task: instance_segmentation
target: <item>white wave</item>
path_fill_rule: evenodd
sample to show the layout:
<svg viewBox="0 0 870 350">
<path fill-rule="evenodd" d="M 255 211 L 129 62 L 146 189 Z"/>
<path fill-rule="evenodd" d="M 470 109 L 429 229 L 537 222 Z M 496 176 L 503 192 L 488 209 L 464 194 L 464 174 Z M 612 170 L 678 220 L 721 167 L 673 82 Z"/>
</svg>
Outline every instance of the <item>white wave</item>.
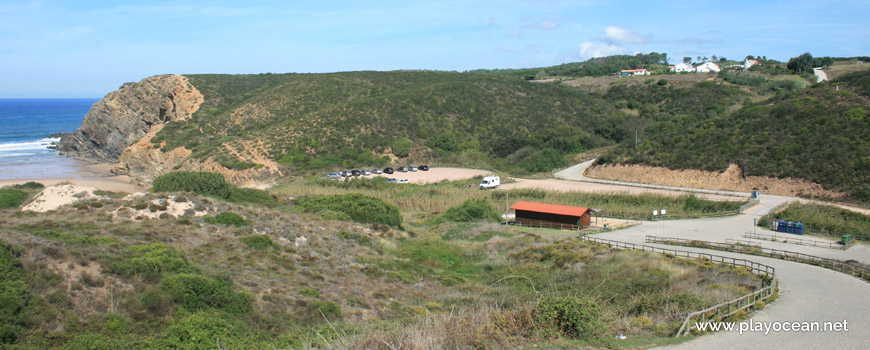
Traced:
<svg viewBox="0 0 870 350">
<path fill-rule="evenodd" d="M 37 154 L 35 153 L 0 153 L 0 158 L 15 157 L 28 156 L 32 156 Z"/>
<path fill-rule="evenodd" d="M 50 146 L 52 142 L 57 142 L 61 139 L 57 138 L 46 138 L 34 141 L 20 142 L 16 142 L 0 143 L 0 152 L 14 151 L 37 150 L 47 149 L 49 145 Z"/>
</svg>

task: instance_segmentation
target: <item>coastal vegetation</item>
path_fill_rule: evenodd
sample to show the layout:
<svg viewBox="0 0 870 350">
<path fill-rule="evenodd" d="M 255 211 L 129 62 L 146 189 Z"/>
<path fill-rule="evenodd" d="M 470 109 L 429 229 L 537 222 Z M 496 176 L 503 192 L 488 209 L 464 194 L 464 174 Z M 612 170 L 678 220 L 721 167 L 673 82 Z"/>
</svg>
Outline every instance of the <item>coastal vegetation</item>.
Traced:
<svg viewBox="0 0 870 350">
<path fill-rule="evenodd" d="M 870 240 L 870 216 L 852 211 L 843 209 L 837 207 L 826 205 L 798 203 L 792 203 L 782 212 L 766 215 L 759 220 L 759 226 L 766 226 L 773 220 L 779 220 L 800 222 L 804 224 L 804 228 L 807 233 L 814 233 L 838 235 L 845 234 L 850 234 L 857 239 L 866 240 Z"/>
<path fill-rule="evenodd" d="M 848 193 L 853 201 L 870 202 L 870 182 L 866 181 L 870 173 L 870 147 L 867 143 L 870 120 L 867 109 L 870 102 L 870 70 L 848 74 L 828 83 L 817 84 L 805 89 L 780 95 L 764 102 L 752 103 L 733 113 L 720 115 L 676 128 L 655 126 L 647 129 L 647 135 L 635 149 L 634 143 L 624 143 L 599 159 L 599 163 L 618 163 L 643 164 L 678 169 L 696 169 L 720 171 L 732 164 L 739 164 L 745 176 L 791 177 L 805 179 L 821 184 L 826 188 Z"/>
<path fill-rule="evenodd" d="M 158 191 L 128 200 L 117 196 L 90 201 L 88 206 L 65 206 L 50 215 L 9 215 L 0 222 L 0 273 L 3 277 L 0 292 L 8 302 L 0 310 L 4 347 L 20 349 L 53 348 L 263 348 L 371 348 L 408 347 L 423 341 L 441 347 L 470 347 L 489 349 L 547 343 L 575 346 L 612 347 L 614 333 L 636 337 L 650 344 L 669 344 L 685 313 L 744 294 L 762 282 L 744 269 L 663 255 L 615 250 L 550 231 L 499 225 L 497 204 L 505 199 L 492 192 L 467 189 L 467 181 L 384 187 L 381 181 L 360 181 L 355 185 L 306 178 L 272 191 L 278 199 L 275 204 L 237 203 L 213 194 L 223 188 L 217 176 L 184 174 L 177 191 Z M 113 214 L 121 208 L 133 208 L 168 196 L 192 203 L 209 214 L 124 219 Z M 643 207 L 667 203 L 677 211 L 700 212 L 719 209 L 720 204 L 689 197 L 634 197 L 626 194 L 610 196 L 622 207 Z M 512 197 L 548 198 L 548 193 L 536 191 L 509 192 Z M 431 198 L 431 202 L 393 201 L 403 196 L 422 199 Z M 552 198 L 579 199 L 566 193 Z M 444 208 L 422 213 L 424 206 Z M 185 181 L 206 181 L 209 186 Z"/>
</svg>

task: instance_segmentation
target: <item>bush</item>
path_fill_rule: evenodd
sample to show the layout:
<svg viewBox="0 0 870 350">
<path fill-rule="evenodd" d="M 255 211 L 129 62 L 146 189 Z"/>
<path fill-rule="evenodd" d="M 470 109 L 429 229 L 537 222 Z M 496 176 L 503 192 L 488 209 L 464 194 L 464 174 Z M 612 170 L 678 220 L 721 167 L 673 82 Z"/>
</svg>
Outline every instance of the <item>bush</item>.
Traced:
<svg viewBox="0 0 870 350">
<path fill-rule="evenodd" d="M 326 196 L 320 195 L 311 196 L 298 202 L 299 207 L 308 212 L 313 212 L 330 211 L 342 213 L 350 217 L 353 221 L 365 223 L 373 223 L 392 226 L 400 226 L 402 223 L 402 219 L 399 209 L 394 205 L 377 198 L 372 197 L 359 194 L 347 194 L 345 195 Z"/>
<path fill-rule="evenodd" d="M 410 139 L 405 137 L 406 138 L 400 138 L 396 140 L 392 144 L 392 153 L 396 156 L 400 158 L 407 157 L 410 153 L 414 144 Z"/>
<path fill-rule="evenodd" d="M 43 184 L 31 181 L 23 184 L 18 184 L 11 186 L 12 189 L 21 190 L 41 190 L 45 187 Z"/>
<path fill-rule="evenodd" d="M 187 310 L 192 312 L 214 308 L 234 314 L 248 314 L 252 311 L 253 297 L 249 292 L 233 293 L 231 281 L 187 273 L 182 273 L 165 277 L 161 283 L 161 289 L 175 302 Z"/>
<path fill-rule="evenodd" d="M 573 296 L 558 297 L 554 296 L 549 296 L 542 299 L 538 304 L 535 311 L 535 320 L 540 331 L 545 335 L 561 335 L 578 339 L 594 339 L 603 335 L 605 329 L 601 319 L 601 312 L 599 304 L 593 298 Z"/>
<path fill-rule="evenodd" d="M 205 217 L 204 220 L 206 223 L 213 224 L 219 224 L 227 226 L 233 226 L 240 227 L 246 226 L 250 223 L 240 216 L 234 213 L 227 211 L 225 211 L 213 217 Z"/>
<path fill-rule="evenodd" d="M 3 188 L 5 189 L 0 189 L 0 208 L 17 208 L 26 200 L 28 196 L 26 192 L 19 190 L 11 189 L 7 189 Z"/>
<path fill-rule="evenodd" d="M 5 243 L 0 242 L 0 344 L 7 344 L 16 343 L 29 324 L 28 312 L 32 302 L 29 288 L 24 280 L 25 272 L 19 259 L 20 251 Z"/>
<path fill-rule="evenodd" d="M 110 264 L 110 270 L 115 273 L 123 275 L 136 275 L 157 276 L 171 272 L 191 272 L 195 270 L 193 266 L 189 263 L 184 255 L 184 253 L 162 243 L 154 243 L 145 245 L 132 247 L 127 253 L 120 257 Z"/>
<path fill-rule="evenodd" d="M 274 247 L 274 244 L 270 237 L 266 235 L 253 235 L 240 238 L 240 241 L 247 245 L 250 249 L 257 250 L 261 250 L 269 248 Z"/>
<path fill-rule="evenodd" d="M 230 197 L 233 186 L 228 183 L 221 174 L 206 172 L 173 172 L 156 177 L 153 182 L 152 191 L 157 192 L 189 192 L 226 199 Z"/>
<path fill-rule="evenodd" d="M 236 349 L 253 348 L 268 348 L 260 344 L 256 344 L 257 340 L 247 327 L 221 314 L 212 312 L 196 312 L 180 319 L 166 329 L 162 344 L 155 348 L 166 348 L 188 350 L 205 350 L 215 349 L 218 343 L 223 346 L 218 348 Z"/>
<path fill-rule="evenodd" d="M 429 220 L 429 224 L 435 224 L 447 221 L 459 222 L 484 221 L 497 222 L 500 220 L 500 216 L 496 209 L 488 199 L 484 198 L 466 200 L 463 204 L 449 209 L 441 215 Z"/>
</svg>

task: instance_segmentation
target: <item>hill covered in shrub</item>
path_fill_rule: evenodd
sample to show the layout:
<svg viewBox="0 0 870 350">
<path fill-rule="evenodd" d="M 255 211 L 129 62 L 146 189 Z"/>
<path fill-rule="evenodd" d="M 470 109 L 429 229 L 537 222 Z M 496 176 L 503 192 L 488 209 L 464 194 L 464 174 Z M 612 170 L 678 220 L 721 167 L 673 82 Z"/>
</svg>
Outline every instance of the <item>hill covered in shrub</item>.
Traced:
<svg viewBox="0 0 870 350">
<path fill-rule="evenodd" d="M 833 81 L 791 93 L 778 95 L 767 101 L 749 105 L 735 112 L 700 121 L 680 128 L 656 128 L 635 150 L 634 143 L 622 145 L 604 156 L 599 162 L 642 164 L 678 169 L 725 170 L 731 163 L 740 165 L 746 176 L 792 177 L 804 179 L 821 184 L 826 188 L 850 193 L 854 199 L 870 203 L 870 130 L 870 70 L 846 75 Z"/>
</svg>

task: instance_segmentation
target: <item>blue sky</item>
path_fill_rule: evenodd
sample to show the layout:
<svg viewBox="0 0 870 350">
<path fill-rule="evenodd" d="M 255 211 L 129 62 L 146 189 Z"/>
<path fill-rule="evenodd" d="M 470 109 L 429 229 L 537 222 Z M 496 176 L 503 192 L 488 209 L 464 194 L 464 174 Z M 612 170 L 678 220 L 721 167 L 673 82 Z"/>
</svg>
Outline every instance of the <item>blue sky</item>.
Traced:
<svg viewBox="0 0 870 350">
<path fill-rule="evenodd" d="M 597 56 L 641 52 L 666 52 L 674 63 L 684 56 L 723 56 L 737 59 L 752 54 L 782 60 L 810 51 L 815 56 L 869 55 L 870 1 L 634 1 L 560 0 L 496 1 L 244 1 L 0 1 L 0 97 L 101 97 L 125 83 L 156 74 L 321 72 L 406 69 L 463 70 L 482 68 L 526 68 L 580 61 Z"/>
</svg>

